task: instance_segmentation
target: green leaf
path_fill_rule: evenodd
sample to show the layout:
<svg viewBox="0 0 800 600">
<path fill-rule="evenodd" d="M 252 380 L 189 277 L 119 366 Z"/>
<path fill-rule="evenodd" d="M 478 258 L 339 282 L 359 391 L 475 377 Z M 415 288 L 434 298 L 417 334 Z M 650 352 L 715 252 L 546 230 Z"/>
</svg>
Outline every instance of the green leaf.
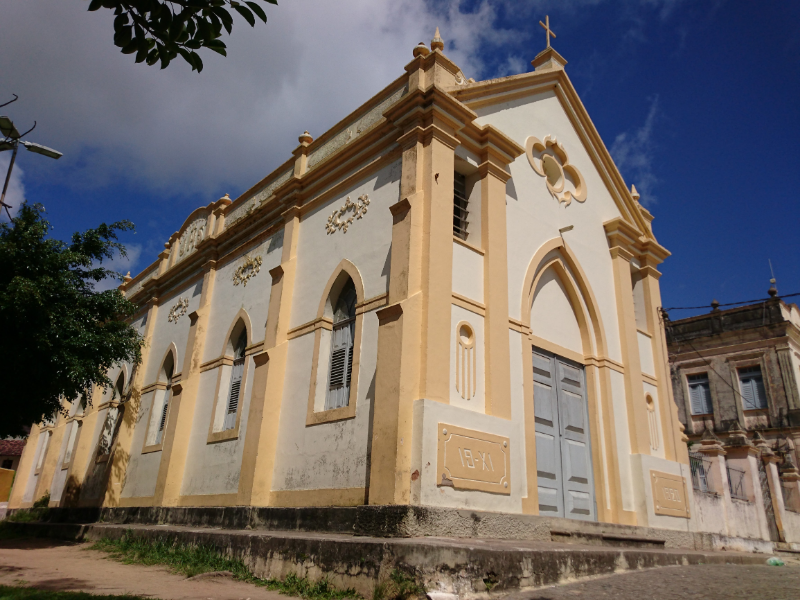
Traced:
<svg viewBox="0 0 800 600">
<path fill-rule="evenodd" d="M 269 3 L 277 6 L 278 4 L 277 0 L 263 0 Z"/>
<path fill-rule="evenodd" d="M 223 56 L 227 56 L 226 47 L 222 41 L 218 40 L 212 40 L 207 43 L 206 47 L 222 55 Z"/>
<path fill-rule="evenodd" d="M 219 7 L 213 7 L 212 11 L 220 20 L 225 28 L 228 34 L 230 34 L 232 30 L 233 20 L 229 12 L 223 8 Z"/>
<path fill-rule="evenodd" d="M 89 3 L 88 11 L 96 11 L 103 7 L 103 0 L 91 0 L 90 5 Z"/>
<path fill-rule="evenodd" d="M 137 39 L 132 39 L 127 45 L 122 48 L 121 52 L 124 54 L 132 54 L 138 51 L 139 45 Z"/>
<path fill-rule="evenodd" d="M 121 48 L 127 47 L 131 43 L 133 32 L 133 26 L 124 26 L 120 31 L 116 33 L 114 37 L 114 41 L 115 45 Z"/>
<path fill-rule="evenodd" d="M 193 49 L 197 49 L 201 48 L 203 44 L 198 40 L 197 39 L 193 39 L 188 41 L 183 44 L 186 48 Z"/>
<path fill-rule="evenodd" d="M 246 19 L 249 24 L 253 27 L 255 26 L 255 19 L 251 11 L 247 8 L 240 6 L 235 6 L 235 10 Z"/>
<path fill-rule="evenodd" d="M 146 59 L 146 63 L 149 67 L 153 65 L 159 60 L 159 53 L 158 48 L 153 48 L 148 54 Z"/>
<path fill-rule="evenodd" d="M 256 3 L 251 1 L 246 1 L 247 6 L 265 23 L 267 22 L 267 16 L 263 9 Z"/>
</svg>

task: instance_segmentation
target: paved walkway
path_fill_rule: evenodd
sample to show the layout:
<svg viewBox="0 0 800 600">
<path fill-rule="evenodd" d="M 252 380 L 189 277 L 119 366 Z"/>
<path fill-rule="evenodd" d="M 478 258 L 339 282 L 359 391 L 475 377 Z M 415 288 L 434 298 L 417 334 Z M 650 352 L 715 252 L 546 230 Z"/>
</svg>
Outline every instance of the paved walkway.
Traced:
<svg viewBox="0 0 800 600">
<path fill-rule="evenodd" d="M 0 540 L 0 585 L 27 585 L 54 591 L 83 591 L 95 594 L 131 594 L 168 600 L 287 600 L 286 596 L 246 583 L 227 578 L 188 579 L 183 576 L 169 572 L 166 568 L 157 566 L 126 565 L 110 559 L 106 553 L 86 549 L 92 544 L 78 544 L 49 539 Z"/>
<path fill-rule="evenodd" d="M 662 600 L 669 599 L 692 600 L 798 600 L 800 596 L 800 566 L 777 567 L 750 565 L 693 565 L 695 566 L 665 567 L 634 572 L 627 572 L 589 580 L 526 592 L 520 592 L 508 596 L 503 600 L 605 600 Z"/>
</svg>

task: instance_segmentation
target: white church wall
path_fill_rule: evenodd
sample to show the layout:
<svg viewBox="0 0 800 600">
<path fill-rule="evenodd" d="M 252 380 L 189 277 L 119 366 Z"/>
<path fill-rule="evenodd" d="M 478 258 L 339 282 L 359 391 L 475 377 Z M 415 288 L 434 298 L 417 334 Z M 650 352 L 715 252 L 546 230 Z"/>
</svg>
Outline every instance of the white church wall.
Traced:
<svg viewBox="0 0 800 600">
<path fill-rule="evenodd" d="M 635 494 L 635 507 L 638 525 L 666 529 L 686 531 L 693 531 L 697 528 L 692 518 L 691 508 L 694 504 L 694 496 L 692 484 L 690 466 L 644 454 L 636 454 L 630 456 Z M 685 518 L 655 514 L 653 491 L 651 480 L 651 470 L 680 476 L 684 478 L 686 494 L 685 500 L 690 512 L 690 518 Z"/>
<path fill-rule="evenodd" d="M 175 374 L 182 372 L 190 325 L 189 314 L 198 309 L 202 290 L 202 278 L 191 283 L 181 285 L 168 293 L 159 304 L 153 329 L 144 379 L 142 385 L 146 386 L 156 382 L 166 353 L 171 343 L 175 344 L 178 354 L 174 370 Z M 176 306 L 179 299 L 190 301 L 184 313 L 176 322 L 169 322 L 170 310 Z"/>
<path fill-rule="evenodd" d="M 356 265 L 363 280 L 366 300 L 387 292 L 390 264 L 391 235 L 393 219 L 389 207 L 399 201 L 399 184 L 401 161 L 396 161 L 338 195 L 332 200 L 303 216 L 300 224 L 297 251 L 297 267 L 290 326 L 295 327 L 315 319 L 325 287 L 331 275 L 343 258 Z M 332 213 L 344 206 L 348 195 L 353 203 L 365 193 L 370 202 L 362 218 L 351 223 L 346 232 L 338 230 L 330 234 L 326 233 L 326 225 Z M 349 217 L 354 213 L 348 212 L 342 218 Z"/>
<path fill-rule="evenodd" d="M 193 424 L 189 441 L 181 491 L 182 496 L 237 493 L 252 390 L 253 374 L 255 366 L 252 357 L 248 356 L 246 360 L 246 382 L 239 408 L 241 412 L 239 433 L 236 438 L 208 444 L 208 433 L 213 415 L 214 397 L 218 376 L 218 369 L 211 369 L 200 374 Z"/>
<path fill-rule="evenodd" d="M 640 361 L 642 372 L 650 375 L 655 376 L 655 368 L 653 350 L 652 340 L 650 335 L 642 331 L 637 331 Z"/>
<path fill-rule="evenodd" d="M 366 486 L 367 464 L 367 450 L 370 433 L 370 411 L 374 399 L 377 356 L 378 320 L 375 311 L 364 313 L 355 418 L 309 426 L 306 421 L 314 339 L 314 334 L 310 333 L 291 340 L 289 346 L 272 487 L 273 491 L 359 488 Z"/>
<path fill-rule="evenodd" d="M 537 283 L 530 315 L 531 328 L 533 335 L 549 341 L 578 354 L 583 354 L 583 348 L 580 329 L 577 319 L 564 287 L 554 270 L 548 269 L 541 277 Z"/>
<path fill-rule="evenodd" d="M 484 256 L 474 250 L 454 241 L 453 248 L 452 282 L 453 292 L 481 303 L 484 303 L 483 273 Z"/>
<path fill-rule="evenodd" d="M 141 454 L 153 403 L 156 396 L 155 390 L 141 396 L 140 409 L 137 415 L 131 445 L 130 457 L 121 495 L 122 498 L 143 497 L 152 497 L 155 491 L 162 452 L 158 451 Z"/>
<path fill-rule="evenodd" d="M 665 458 L 664 440 L 665 430 L 661 421 L 660 400 L 658 394 L 658 388 L 654 385 L 647 382 L 643 382 L 644 395 L 652 398 L 654 404 L 652 412 L 648 407 L 648 420 L 652 419 L 655 426 L 655 439 L 651 431 L 651 451 L 653 455 L 661 458 Z"/>
<path fill-rule="evenodd" d="M 624 510 L 629 511 L 634 510 L 633 474 L 630 460 L 631 450 L 624 378 L 623 374 L 610 369 L 609 374 L 610 378 L 613 412 L 612 416 L 616 432 L 615 439 L 619 464 L 619 470 L 622 506 Z"/>
<path fill-rule="evenodd" d="M 519 513 L 522 509 L 521 498 L 527 494 L 524 470 L 524 435 L 522 418 L 508 420 L 483 414 L 435 401 L 421 399 L 414 402 L 414 428 L 412 458 L 412 469 L 420 471 L 419 483 L 412 488 L 412 502 L 421 505 L 501 512 Z M 438 427 L 440 423 L 502 436 L 509 438 L 510 458 L 510 495 L 468 490 L 460 490 L 447 486 L 437 486 L 437 469 L 439 434 Z"/>
<path fill-rule="evenodd" d="M 577 257 L 597 300 L 607 339 L 607 349 L 610 358 L 620 361 L 621 355 L 612 265 L 603 223 L 621 215 L 574 128 L 553 92 L 549 92 L 477 109 L 479 124 L 492 124 L 523 146 L 528 136 L 535 136 L 541 140 L 547 135 L 555 136 L 564 146 L 569 156 L 569 162 L 576 166 L 585 179 L 588 193 L 585 203 L 573 201 L 568 207 L 553 198 L 548 191 L 544 180 L 531 167 L 525 155 L 518 157 L 510 166 L 512 179 L 507 186 L 509 297 L 510 317 L 519 319 L 524 278 L 531 259 L 542 244 L 559 236 L 559 229 L 573 225 L 573 230 L 563 232 L 563 238 Z"/>
<path fill-rule="evenodd" d="M 455 305 L 451 305 L 451 330 L 450 343 L 451 349 L 450 372 L 450 404 L 468 410 L 485 413 L 485 351 L 484 320 L 482 316 Z M 457 326 L 461 323 L 465 323 L 472 331 L 471 345 L 458 338 L 464 337 Z M 457 373 L 461 376 L 457 385 Z M 474 377 L 470 377 L 474 371 Z"/>
<path fill-rule="evenodd" d="M 250 343 L 257 343 L 264 340 L 267 315 L 272 282 L 269 271 L 280 264 L 283 241 L 283 229 L 259 244 L 228 258 L 223 264 L 218 265 L 210 307 L 210 316 L 204 349 L 204 362 L 217 358 L 223 354 L 223 350 L 228 342 L 225 338 L 233 324 L 237 313 L 242 309 L 246 311 L 251 321 Z M 257 274 L 244 284 L 234 285 L 233 278 L 236 271 L 247 257 L 261 257 L 262 263 Z"/>
</svg>

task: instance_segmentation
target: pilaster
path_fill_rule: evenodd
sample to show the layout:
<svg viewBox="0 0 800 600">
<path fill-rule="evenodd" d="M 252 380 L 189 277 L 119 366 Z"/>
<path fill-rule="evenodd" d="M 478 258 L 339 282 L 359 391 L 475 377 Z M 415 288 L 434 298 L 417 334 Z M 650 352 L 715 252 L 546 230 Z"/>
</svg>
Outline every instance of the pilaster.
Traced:
<svg viewBox="0 0 800 600">
<path fill-rule="evenodd" d="M 127 469 L 131 455 L 131 447 L 135 428 L 141 405 L 141 390 L 150 357 L 150 347 L 158 310 L 158 302 L 152 299 L 148 302 L 141 364 L 133 366 L 132 380 L 129 385 L 129 396 L 125 403 L 125 407 L 118 433 L 113 455 L 110 459 L 112 463 L 105 493 L 104 506 L 118 506 Z"/>
<path fill-rule="evenodd" d="M 288 341 L 293 295 L 297 266 L 297 250 L 300 231 L 300 213 L 297 206 L 293 205 L 283 213 L 284 223 L 284 233 L 281 264 L 270 271 L 272 279 L 265 336 L 264 349 L 261 353 L 254 355 L 255 369 L 254 379 L 239 488 L 239 504 L 266 506 L 274 504 L 271 495 L 282 400 L 287 367 Z"/>
<path fill-rule="evenodd" d="M 649 426 L 643 388 L 640 355 L 633 297 L 633 288 L 631 274 L 631 262 L 633 255 L 630 248 L 639 235 L 633 227 L 619 218 L 605 224 L 612 261 L 622 357 L 625 368 L 624 378 L 631 447 L 633 453 L 650 455 L 651 451 L 648 432 Z"/>
<path fill-rule="evenodd" d="M 203 265 L 204 272 L 202 292 L 198 309 L 190 314 L 190 327 L 180 381 L 173 382 L 168 419 L 161 455 L 161 459 L 154 498 L 154 506 L 174 506 L 178 505 L 193 421 L 195 407 L 211 302 L 216 273 L 216 261 L 210 260 Z"/>
<path fill-rule="evenodd" d="M 798 393 L 798 386 L 792 361 L 791 354 L 792 351 L 790 347 L 786 346 L 776 349 L 783 384 L 786 395 L 788 407 L 789 411 L 800 409 L 800 396 Z"/>
</svg>

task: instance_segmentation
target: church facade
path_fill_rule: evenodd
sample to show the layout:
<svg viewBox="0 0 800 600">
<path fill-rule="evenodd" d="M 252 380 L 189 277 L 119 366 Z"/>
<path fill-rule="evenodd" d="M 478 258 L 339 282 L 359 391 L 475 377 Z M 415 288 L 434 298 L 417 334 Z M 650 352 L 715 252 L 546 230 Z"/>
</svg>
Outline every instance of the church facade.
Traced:
<svg viewBox="0 0 800 600">
<path fill-rule="evenodd" d="M 566 61 L 551 47 L 537 56 L 531 73 L 478 82 L 470 81 L 446 55 L 438 32 L 430 47 L 420 44 L 400 77 L 316 140 L 306 132 L 288 160 L 233 202 L 227 196 L 191 212 L 154 263 L 120 287 L 140 308 L 132 323 L 146 339 L 141 365 L 120 365 L 111 375 L 114 389 L 94 391 L 90 402 L 70 408 L 70 415 L 32 428 L 9 507 L 26 507 L 47 492 L 53 506 L 287 506 L 420 505 L 533 514 L 693 531 L 690 461 L 671 390 L 664 331 L 659 319 L 659 264 L 670 255 L 653 236 L 652 216 L 625 183 L 565 72 Z"/>
</svg>

